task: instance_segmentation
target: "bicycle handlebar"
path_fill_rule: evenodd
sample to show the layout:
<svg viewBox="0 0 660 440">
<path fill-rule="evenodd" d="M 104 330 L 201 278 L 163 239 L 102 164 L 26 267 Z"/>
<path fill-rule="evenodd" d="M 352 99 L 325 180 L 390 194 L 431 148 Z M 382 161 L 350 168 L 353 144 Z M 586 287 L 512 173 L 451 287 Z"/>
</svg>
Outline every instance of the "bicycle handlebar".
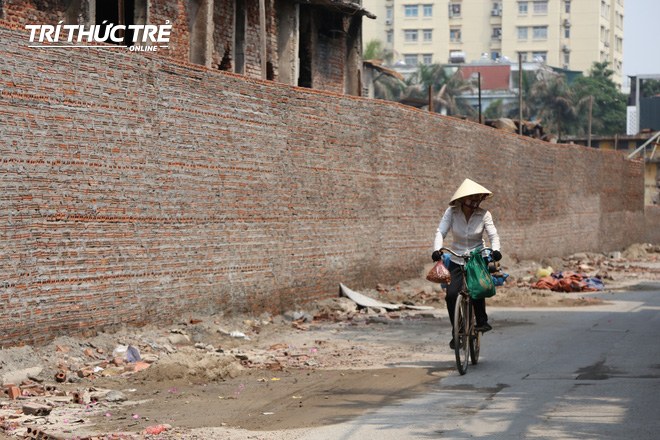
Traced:
<svg viewBox="0 0 660 440">
<path fill-rule="evenodd" d="M 462 258 L 467 260 L 470 256 L 470 254 L 461 255 L 448 248 L 443 247 L 439 250 L 442 251 L 446 251 L 451 254 L 457 257 Z M 492 251 L 492 248 L 486 247 L 485 247 L 480 250 L 482 251 Z"/>
</svg>

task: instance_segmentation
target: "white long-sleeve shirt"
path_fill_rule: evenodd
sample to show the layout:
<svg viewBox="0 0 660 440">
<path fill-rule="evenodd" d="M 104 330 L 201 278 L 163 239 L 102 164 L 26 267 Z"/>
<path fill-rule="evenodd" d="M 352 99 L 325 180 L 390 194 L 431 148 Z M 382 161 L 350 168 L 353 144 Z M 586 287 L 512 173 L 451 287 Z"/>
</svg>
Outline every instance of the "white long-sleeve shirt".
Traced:
<svg viewBox="0 0 660 440">
<path fill-rule="evenodd" d="M 485 242 L 483 236 L 484 230 L 488 236 L 490 243 L 490 247 L 494 250 L 500 250 L 500 243 L 499 236 L 493 222 L 492 216 L 490 212 L 482 208 L 477 208 L 468 221 L 465 216 L 460 207 L 449 207 L 445 212 L 436 232 L 434 243 L 434 250 L 438 250 L 443 247 L 443 242 L 451 229 L 453 238 L 452 250 L 461 255 L 472 252 L 479 247 L 485 247 Z M 464 264 L 463 260 L 452 255 L 450 260 L 458 264 Z"/>
</svg>

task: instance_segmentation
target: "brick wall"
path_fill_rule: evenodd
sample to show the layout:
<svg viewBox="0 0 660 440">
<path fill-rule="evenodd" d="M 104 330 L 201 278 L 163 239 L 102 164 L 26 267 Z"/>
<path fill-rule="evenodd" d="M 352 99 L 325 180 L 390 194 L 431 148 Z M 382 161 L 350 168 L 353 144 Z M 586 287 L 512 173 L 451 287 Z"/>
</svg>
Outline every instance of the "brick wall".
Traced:
<svg viewBox="0 0 660 440">
<path fill-rule="evenodd" d="M 660 206 L 655 205 L 653 206 L 645 206 L 645 218 L 646 232 L 645 241 L 652 244 L 660 245 Z"/>
<path fill-rule="evenodd" d="M 339 281 L 358 289 L 416 276 L 429 261 L 434 232 L 451 194 L 464 177 L 474 178 L 497 194 L 484 205 L 491 209 L 501 234 L 503 252 L 528 257 L 618 249 L 644 238 L 643 163 L 626 161 L 621 154 L 576 146 L 554 145 L 398 105 L 279 85 L 164 59 L 156 55 L 104 49 L 54 50 L 27 48 L 27 32 L 5 22 L 0 23 L 0 235 L 0 346 L 45 342 L 58 335 L 83 333 L 125 324 L 167 323 L 196 311 L 236 313 L 266 310 L 282 312 L 310 301 L 337 294 Z"/>
</svg>

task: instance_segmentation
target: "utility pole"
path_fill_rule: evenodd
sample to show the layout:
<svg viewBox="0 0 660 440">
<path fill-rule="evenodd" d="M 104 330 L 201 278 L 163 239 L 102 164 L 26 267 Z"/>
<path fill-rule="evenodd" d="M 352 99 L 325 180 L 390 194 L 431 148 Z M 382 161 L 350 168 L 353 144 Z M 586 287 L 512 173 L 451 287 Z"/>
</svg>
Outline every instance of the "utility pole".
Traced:
<svg viewBox="0 0 660 440">
<path fill-rule="evenodd" d="M 588 119 L 588 147 L 591 147 L 591 134 L 592 116 L 593 96 L 590 96 L 589 106 Z"/>
<path fill-rule="evenodd" d="M 519 75 L 519 112 L 519 135 L 523 136 L 522 135 L 523 118 L 522 113 L 522 76 L 523 72 L 522 65 L 522 53 L 520 52 L 518 53 Z"/>
<path fill-rule="evenodd" d="M 478 87 L 479 93 L 478 97 L 479 99 L 478 103 L 479 107 L 479 124 L 483 123 L 482 122 L 482 109 L 481 90 L 481 74 L 482 73 L 478 72 Z"/>
<path fill-rule="evenodd" d="M 429 112 L 434 112 L 433 97 L 433 85 L 430 85 L 429 88 Z"/>
</svg>

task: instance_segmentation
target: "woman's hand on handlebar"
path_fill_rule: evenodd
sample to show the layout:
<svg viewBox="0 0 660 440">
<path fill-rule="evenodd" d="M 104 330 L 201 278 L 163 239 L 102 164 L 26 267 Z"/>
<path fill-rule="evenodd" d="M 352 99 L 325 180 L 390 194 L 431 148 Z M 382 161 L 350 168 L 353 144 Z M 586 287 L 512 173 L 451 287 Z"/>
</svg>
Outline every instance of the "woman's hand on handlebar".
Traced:
<svg viewBox="0 0 660 440">
<path fill-rule="evenodd" d="M 432 260 L 435 262 L 439 261 L 442 259 L 443 253 L 441 250 L 435 250 L 432 254 Z"/>
</svg>

